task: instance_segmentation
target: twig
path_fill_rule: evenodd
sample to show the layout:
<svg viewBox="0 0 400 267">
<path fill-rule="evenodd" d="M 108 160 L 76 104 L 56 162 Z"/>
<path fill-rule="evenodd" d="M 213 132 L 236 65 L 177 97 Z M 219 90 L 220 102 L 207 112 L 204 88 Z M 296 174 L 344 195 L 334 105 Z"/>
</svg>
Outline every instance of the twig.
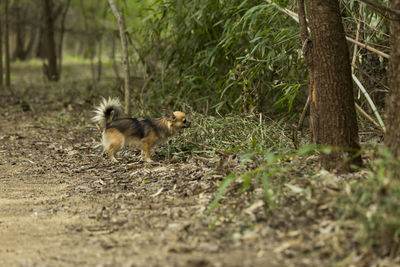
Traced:
<svg viewBox="0 0 400 267">
<path fill-rule="evenodd" d="M 346 35 L 346 39 L 351 42 L 359 46 L 377 54 L 383 57 L 388 59 L 390 58 L 389 54 L 383 52 L 365 44 L 355 40 L 350 37 L 347 37 Z"/>
<path fill-rule="evenodd" d="M 187 143 L 200 147 L 205 148 L 205 149 L 214 151 L 219 154 L 225 157 L 229 156 L 229 154 L 225 153 L 214 148 L 206 145 L 193 142 L 189 140 L 186 140 Z"/>
<path fill-rule="evenodd" d="M 374 124 L 375 126 L 381 129 L 381 126 L 366 112 L 356 103 L 355 104 L 355 105 L 358 111 Z"/>
<path fill-rule="evenodd" d="M 298 147 L 298 138 L 297 140 L 298 130 L 299 132 L 302 128 L 305 116 L 308 109 L 310 105 L 310 102 L 311 98 L 312 97 L 308 96 L 307 100 L 300 117 L 297 127 L 294 129 L 293 134 L 293 143 L 296 150 Z"/>
<path fill-rule="evenodd" d="M 398 10 L 387 7 L 373 2 L 369 0 L 357 0 L 364 3 L 370 6 L 380 13 L 384 16 L 385 15 L 381 13 L 382 10 L 388 12 L 397 16 L 400 17 L 400 11 Z"/>
<path fill-rule="evenodd" d="M 386 132 L 386 128 L 382 119 L 374 103 L 370 97 L 368 93 L 365 88 L 354 74 L 352 74 L 352 77 L 355 82 L 357 85 L 361 90 L 365 97 L 366 97 L 367 101 L 371 107 L 378 121 L 381 128 L 382 128 L 383 132 Z"/>
<path fill-rule="evenodd" d="M 366 76 L 374 82 L 383 87 L 384 88 L 381 90 L 379 91 L 387 93 L 391 90 L 387 87 L 387 86 L 382 83 L 382 82 L 368 74 L 367 72 L 360 68 L 356 65 L 352 65 L 352 67 L 354 67 L 356 69 L 362 74 Z"/>
</svg>

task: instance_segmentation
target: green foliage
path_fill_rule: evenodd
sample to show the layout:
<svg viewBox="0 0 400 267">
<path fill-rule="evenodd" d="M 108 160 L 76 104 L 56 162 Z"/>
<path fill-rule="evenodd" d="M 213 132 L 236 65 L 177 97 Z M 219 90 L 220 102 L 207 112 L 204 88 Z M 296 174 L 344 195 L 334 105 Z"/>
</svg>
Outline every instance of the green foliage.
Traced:
<svg viewBox="0 0 400 267">
<path fill-rule="evenodd" d="M 145 20 L 142 30 L 144 41 L 138 49 L 140 57 L 153 81 L 152 86 L 152 94 L 146 95 L 147 99 L 162 96 L 165 103 L 173 106 L 180 101 L 188 104 L 198 111 L 205 112 L 250 112 L 254 110 L 265 112 L 270 111 L 286 111 L 291 109 L 295 96 L 299 93 L 300 85 L 305 79 L 305 69 L 298 38 L 298 26 L 287 16 L 277 11 L 275 5 L 256 0 L 238 1 L 226 1 L 174 0 L 172 1 L 159 1 L 157 10 Z"/>
<path fill-rule="evenodd" d="M 385 148 L 383 147 L 378 149 L 379 158 L 371 162 L 369 168 L 371 172 L 368 179 L 351 182 L 346 188 L 341 196 L 337 201 L 337 205 L 340 211 L 342 220 L 353 221 L 360 225 L 357 235 L 358 241 L 368 247 L 379 248 L 379 253 L 386 253 L 394 248 L 399 248 L 400 244 L 400 181 L 398 171 L 400 168 L 400 162 Z"/>
</svg>

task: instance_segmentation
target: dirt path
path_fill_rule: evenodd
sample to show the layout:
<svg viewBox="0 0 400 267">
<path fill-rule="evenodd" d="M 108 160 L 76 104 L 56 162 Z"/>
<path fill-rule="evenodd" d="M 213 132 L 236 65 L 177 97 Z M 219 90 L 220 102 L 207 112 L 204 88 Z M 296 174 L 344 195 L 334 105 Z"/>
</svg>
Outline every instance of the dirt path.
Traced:
<svg viewBox="0 0 400 267">
<path fill-rule="evenodd" d="M 96 148 L 100 132 L 88 120 L 90 106 L 79 103 L 66 106 L 56 100 L 43 106 L 46 99 L 30 102 L 33 111 L 23 112 L 21 101 L 8 97 L 3 97 L 0 103 L 0 261 L 2 266 L 226 266 L 280 266 L 285 262 L 272 252 L 275 245 L 269 239 L 269 228 L 262 223 L 257 223 L 257 217 L 262 211 L 253 210 L 253 214 L 235 217 L 228 209 L 222 218 L 202 215 L 214 196 L 222 175 L 216 170 L 217 160 L 203 158 L 178 160 L 174 163 L 159 158 L 154 165 L 131 164 L 139 161 L 138 155 L 131 151 L 127 152 L 120 163 L 112 164 L 99 154 L 100 148 Z"/>
</svg>

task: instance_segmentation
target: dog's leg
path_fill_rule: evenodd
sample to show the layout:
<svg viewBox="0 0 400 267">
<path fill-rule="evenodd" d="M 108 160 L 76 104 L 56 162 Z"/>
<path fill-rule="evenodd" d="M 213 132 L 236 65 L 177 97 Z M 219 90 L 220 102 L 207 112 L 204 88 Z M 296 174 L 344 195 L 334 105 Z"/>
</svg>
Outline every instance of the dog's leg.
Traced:
<svg viewBox="0 0 400 267">
<path fill-rule="evenodd" d="M 106 150 L 112 162 L 117 162 L 117 161 L 114 155 L 117 150 L 124 145 L 124 136 L 119 131 L 113 130 L 109 130 L 111 131 L 106 132 L 107 138 L 109 141 L 108 148 L 107 146 Z"/>
<path fill-rule="evenodd" d="M 147 140 L 143 140 L 145 141 L 142 141 L 142 151 L 144 158 L 145 161 L 148 162 L 152 162 L 151 158 L 150 157 L 150 150 L 151 146 L 149 142 Z"/>
<path fill-rule="evenodd" d="M 107 152 L 112 162 L 118 162 L 118 159 L 117 161 L 114 155 L 118 147 L 112 144 L 108 147 L 108 148 Z"/>
<path fill-rule="evenodd" d="M 142 150 L 144 154 L 144 160 L 147 162 L 152 162 L 150 155 L 150 151 L 153 145 L 156 141 L 158 137 L 156 136 L 155 132 L 151 132 L 146 138 L 144 138 L 141 140 Z"/>
</svg>

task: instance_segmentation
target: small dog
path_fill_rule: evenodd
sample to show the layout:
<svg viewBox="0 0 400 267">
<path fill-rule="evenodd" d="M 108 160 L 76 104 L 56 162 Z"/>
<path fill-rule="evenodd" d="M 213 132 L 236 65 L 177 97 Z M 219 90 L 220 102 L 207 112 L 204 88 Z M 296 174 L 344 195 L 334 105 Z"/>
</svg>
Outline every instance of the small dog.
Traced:
<svg viewBox="0 0 400 267">
<path fill-rule="evenodd" d="M 102 144 L 105 151 L 113 162 L 117 162 L 114 155 L 117 150 L 121 148 L 126 144 L 133 145 L 141 147 L 142 153 L 145 161 L 150 162 L 152 161 L 150 157 L 150 149 L 156 144 L 166 140 L 167 138 L 172 136 L 178 129 L 190 127 L 190 122 L 186 120 L 186 114 L 180 111 L 176 111 L 171 114 L 167 114 L 160 118 L 139 120 L 135 118 L 127 118 L 123 116 L 122 106 L 117 98 L 110 98 L 107 100 L 103 98 L 102 102 L 100 104 L 95 110 L 95 116 L 91 119 L 95 122 L 98 122 L 103 130 L 102 137 Z"/>
</svg>

